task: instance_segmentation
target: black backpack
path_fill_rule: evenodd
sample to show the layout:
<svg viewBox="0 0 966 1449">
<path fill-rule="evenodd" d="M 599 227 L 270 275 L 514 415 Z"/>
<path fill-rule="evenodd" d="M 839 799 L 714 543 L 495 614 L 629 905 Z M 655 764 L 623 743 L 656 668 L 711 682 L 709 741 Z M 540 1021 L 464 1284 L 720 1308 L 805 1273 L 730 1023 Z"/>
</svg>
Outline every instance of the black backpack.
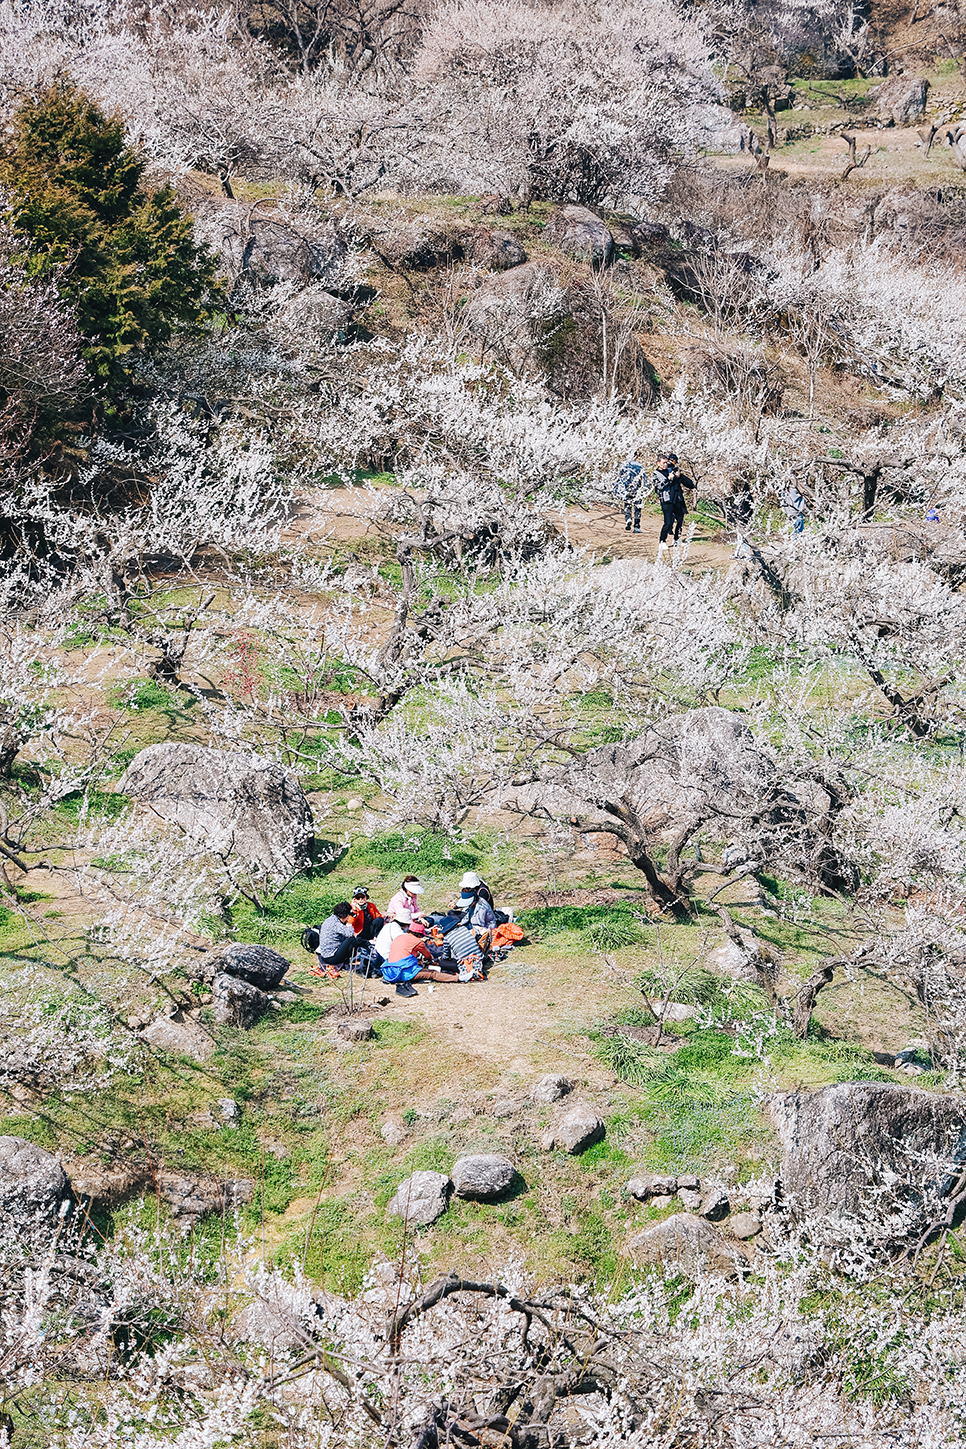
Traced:
<svg viewBox="0 0 966 1449">
<path fill-rule="evenodd" d="M 303 930 L 300 940 L 303 949 L 310 954 L 316 954 L 318 949 L 319 941 L 319 931 L 317 927 L 307 927 Z"/>
</svg>

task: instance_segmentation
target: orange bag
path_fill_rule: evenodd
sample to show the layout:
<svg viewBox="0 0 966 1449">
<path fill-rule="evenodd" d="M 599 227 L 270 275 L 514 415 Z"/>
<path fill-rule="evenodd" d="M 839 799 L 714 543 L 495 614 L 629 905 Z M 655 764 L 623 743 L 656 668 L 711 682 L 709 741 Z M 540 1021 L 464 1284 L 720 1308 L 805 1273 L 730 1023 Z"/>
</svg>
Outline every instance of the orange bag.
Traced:
<svg viewBox="0 0 966 1449">
<path fill-rule="evenodd" d="M 490 952 L 495 952 L 524 939 L 525 932 L 519 925 L 509 922 L 496 927 L 493 931 L 490 943 Z"/>
</svg>

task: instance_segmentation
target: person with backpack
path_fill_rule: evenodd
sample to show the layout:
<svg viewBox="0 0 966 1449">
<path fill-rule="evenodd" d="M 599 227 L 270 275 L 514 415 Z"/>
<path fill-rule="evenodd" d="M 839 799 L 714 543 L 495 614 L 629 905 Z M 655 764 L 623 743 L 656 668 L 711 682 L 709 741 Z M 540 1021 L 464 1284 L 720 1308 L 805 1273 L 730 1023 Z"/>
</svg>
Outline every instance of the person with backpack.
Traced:
<svg viewBox="0 0 966 1449">
<path fill-rule="evenodd" d="M 349 966 L 354 955 L 365 943 L 357 937 L 350 919 L 352 908 L 348 902 L 342 901 L 334 906 L 331 914 L 318 928 L 316 950 L 320 966 L 327 968 L 326 974 L 334 977 L 341 969 Z"/>
<path fill-rule="evenodd" d="M 793 532 L 797 534 L 804 532 L 804 514 L 806 503 L 795 483 L 791 482 L 786 489 L 781 502 L 782 510 L 791 525 Z"/>
<path fill-rule="evenodd" d="M 461 896 L 469 892 L 476 893 L 492 907 L 494 907 L 494 898 L 490 888 L 479 876 L 476 872 L 468 871 L 462 877 L 460 883 Z"/>
<path fill-rule="evenodd" d="M 455 908 L 460 912 L 459 923 L 468 927 L 476 933 L 488 931 L 498 924 L 497 917 L 492 904 L 492 896 L 489 890 L 475 873 L 467 873 L 461 882 L 461 892 Z"/>
<path fill-rule="evenodd" d="M 625 531 L 631 531 L 633 522 L 633 531 L 639 534 L 642 502 L 647 478 L 646 467 L 636 459 L 636 450 L 622 466 L 615 482 L 615 496 L 624 504 Z"/>
</svg>

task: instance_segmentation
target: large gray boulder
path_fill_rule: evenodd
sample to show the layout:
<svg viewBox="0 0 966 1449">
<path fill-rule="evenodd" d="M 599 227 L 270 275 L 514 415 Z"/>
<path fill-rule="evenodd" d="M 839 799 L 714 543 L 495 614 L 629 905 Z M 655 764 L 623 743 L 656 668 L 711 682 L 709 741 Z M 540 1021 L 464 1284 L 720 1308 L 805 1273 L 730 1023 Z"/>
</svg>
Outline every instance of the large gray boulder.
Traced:
<svg viewBox="0 0 966 1449">
<path fill-rule="evenodd" d="M 270 990 L 280 984 L 291 964 L 284 956 L 268 946 L 235 942 L 219 953 L 218 962 L 222 970 L 263 990 Z"/>
<path fill-rule="evenodd" d="M 512 1162 L 504 1156 L 492 1154 L 479 1154 L 461 1157 L 454 1165 L 451 1174 L 456 1195 L 462 1198 L 487 1202 L 497 1200 L 509 1190 L 516 1175 L 516 1171 Z"/>
<path fill-rule="evenodd" d="M 51 1153 L 23 1139 L 13 1136 L 0 1136 L 0 1216 L 13 1220 L 22 1225 L 56 1222 L 64 1204 L 71 1201 L 71 1185 L 58 1159 Z"/>
<path fill-rule="evenodd" d="M 231 1025 L 248 1029 L 268 1010 L 272 1003 L 271 997 L 256 987 L 225 972 L 218 972 L 212 981 L 212 990 L 215 1022 L 222 1025 Z"/>
<path fill-rule="evenodd" d="M 900 128 L 919 124 L 925 116 L 929 83 L 925 77 L 916 77 L 903 74 L 891 77 L 873 91 L 878 116 Z"/>
<path fill-rule="evenodd" d="M 598 216 L 587 208 L 579 205 L 566 205 L 552 217 L 544 229 L 543 238 L 558 249 L 577 260 L 589 263 L 596 267 L 605 266 L 613 260 L 615 253 L 614 242 L 607 224 Z"/>
<path fill-rule="evenodd" d="M 885 1244 L 906 1239 L 945 1214 L 945 1201 L 958 1181 L 966 1158 L 966 1104 L 957 1098 L 886 1083 L 859 1082 L 830 1085 L 815 1092 L 775 1094 L 766 1106 L 782 1146 L 781 1183 L 783 1200 L 798 1220 L 809 1219 L 811 1232 L 835 1241 L 843 1227 L 856 1226 Z"/>
<path fill-rule="evenodd" d="M 709 1223 L 691 1213 L 676 1214 L 647 1228 L 628 1243 L 627 1252 L 638 1262 L 656 1265 L 668 1273 L 682 1272 L 691 1278 L 708 1269 L 734 1277 L 747 1263 L 740 1251 L 729 1245 L 718 1230 Z"/>
<path fill-rule="evenodd" d="M 306 796 L 297 781 L 274 763 L 250 752 L 221 750 L 194 744 L 166 743 L 149 746 L 134 758 L 118 784 L 118 790 L 145 804 L 163 820 L 177 824 L 191 837 L 215 856 L 236 855 L 254 875 L 281 884 L 310 865 L 314 837 L 312 815 Z"/>
<path fill-rule="evenodd" d="M 536 360 L 548 328 L 560 323 L 567 316 L 567 293 L 553 268 L 532 260 L 487 280 L 469 297 L 464 314 L 466 325 L 499 359 L 519 365 Z"/>
<path fill-rule="evenodd" d="M 518 238 L 503 230 L 490 230 L 481 228 L 476 230 L 466 239 L 464 250 L 467 260 L 495 272 L 503 272 L 522 265 L 528 261 L 528 255 Z"/>
<path fill-rule="evenodd" d="M 538 805 L 563 818 L 579 811 L 589 817 L 599 816 L 603 825 L 610 818 L 598 802 L 619 799 L 653 829 L 665 828 L 696 814 L 718 815 L 741 823 L 771 797 L 776 779 L 776 769 L 766 750 L 757 744 L 742 716 L 721 707 L 707 707 L 672 716 L 636 740 L 597 747 L 567 766 L 549 771 L 543 780 L 518 792 L 514 804 L 526 810 Z"/>
<path fill-rule="evenodd" d="M 221 240 L 221 250 L 231 271 L 236 277 L 267 286 L 283 283 L 306 285 L 310 283 L 336 288 L 340 285 L 348 251 L 346 240 L 336 228 L 330 226 L 314 230 L 301 229 L 284 220 L 269 217 L 241 218 L 228 212 Z"/>
<path fill-rule="evenodd" d="M 313 282 L 336 287 L 340 282 L 348 250 L 346 241 L 338 231 L 332 228 L 309 235 L 284 222 L 255 218 L 247 224 L 249 234 L 243 258 L 243 267 L 268 282 Z"/>
<path fill-rule="evenodd" d="M 387 1207 L 387 1215 L 399 1217 L 409 1224 L 429 1225 L 446 1211 L 451 1183 L 447 1175 L 423 1169 L 414 1173 L 400 1184 Z"/>
<path fill-rule="evenodd" d="M 377 237 L 375 243 L 376 252 L 393 267 L 403 270 L 428 270 L 445 265 L 463 254 L 462 240 L 456 231 L 443 226 L 433 217 L 416 217 L 410 222 L 404 223 Z"/>
</svg>

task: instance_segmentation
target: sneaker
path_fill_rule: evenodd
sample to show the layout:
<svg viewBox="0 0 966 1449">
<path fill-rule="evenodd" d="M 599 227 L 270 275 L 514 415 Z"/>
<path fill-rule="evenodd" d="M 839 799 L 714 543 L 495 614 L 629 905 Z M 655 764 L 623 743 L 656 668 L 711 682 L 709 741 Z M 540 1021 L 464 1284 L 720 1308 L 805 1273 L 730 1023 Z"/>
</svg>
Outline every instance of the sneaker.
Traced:
<svg viewBox="0 0 966 1449">
<path fill-rule="evenodd" d="M 630 531 L 631 529 L 631 524 L 629 523 L 625 523 L 625 531 Z"/>
<path fill-rule="evenodd" d="M 406 982 L 402 982 L 396 985 L 395 991 L 397 995 L 408 998 L 418 996 L 418 992 L 412 984 Z"/>
<path fill-rule="evenodd" d="M 335 966 L 327 964 L 325 968 L 325 973 L 328 978 L 334 980 L 338 980 L 340 975 L 339 971 Z"/>
<path fill-rule="evenodd" d="M 633 533 L 640 534 L 641 530 L 640 527 L 636 527 L 633 529 Z"/>
</svg>

